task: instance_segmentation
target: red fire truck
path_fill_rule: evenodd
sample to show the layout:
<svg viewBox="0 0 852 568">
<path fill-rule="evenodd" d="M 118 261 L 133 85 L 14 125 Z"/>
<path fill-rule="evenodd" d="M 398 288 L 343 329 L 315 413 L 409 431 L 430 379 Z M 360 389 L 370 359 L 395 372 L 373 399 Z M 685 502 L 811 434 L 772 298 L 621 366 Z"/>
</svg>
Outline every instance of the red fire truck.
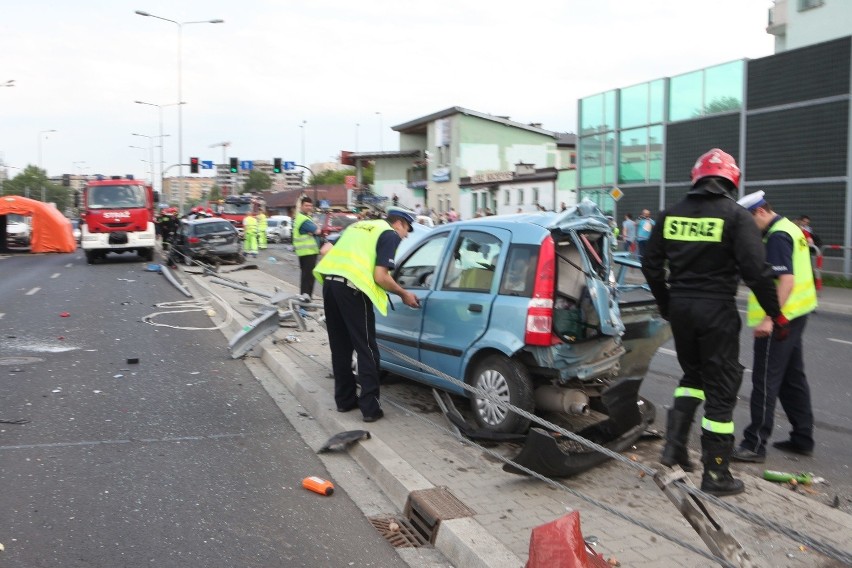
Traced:
<svg viewBox="0 0 852 568">
<path fill-rule="evenodd" d="M 157 197 L 151 186 L 145 182 L 128 177 L 114 176 L 108 179 L 101 176 L 85 185 L 78 206 L 82 222 L 81 229 L 81 246 L 90 265 L 97 259 L 104 258 L 108 252 L 135 252 L 146 261 L 153 261 L 155 242 L 155 207 Z"/>
<path fill-rule="evenodd" d="M 244 217 L 250 212 L 256 214 L 260 208 L 265 207 L 265 201 L 260 197 L 249 194 L 233 195 L 229 196 L 217 203 L 209 202 L 209 207 L 212 208 L 217 215 L 232 222 L 238 230 L 242 231 Z"/>
</svg>

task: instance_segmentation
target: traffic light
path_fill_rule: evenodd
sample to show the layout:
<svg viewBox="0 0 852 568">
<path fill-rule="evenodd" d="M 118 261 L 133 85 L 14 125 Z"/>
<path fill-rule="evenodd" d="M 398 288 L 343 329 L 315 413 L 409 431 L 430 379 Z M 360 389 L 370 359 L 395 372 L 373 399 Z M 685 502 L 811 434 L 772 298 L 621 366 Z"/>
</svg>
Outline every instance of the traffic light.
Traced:
<svg viewBox="0 0 852 568">
<path fill-rule="evenodd" d="M 230 159 L 230 173 L 238 173 L 239 170 L 238 165 L 238 158 L 232 157 Z"/>
<path fill-rule="evenodd" d="M 199 158 L 197 157 L 190 157 L 190 173 L 195 174 L 199 173 Z"/>
<path fill-rule="evenodd" d="M 274 158 L 273 172 L 277 174 L 282 172 L 282 159 L 280 158 Z"/>
</svg>

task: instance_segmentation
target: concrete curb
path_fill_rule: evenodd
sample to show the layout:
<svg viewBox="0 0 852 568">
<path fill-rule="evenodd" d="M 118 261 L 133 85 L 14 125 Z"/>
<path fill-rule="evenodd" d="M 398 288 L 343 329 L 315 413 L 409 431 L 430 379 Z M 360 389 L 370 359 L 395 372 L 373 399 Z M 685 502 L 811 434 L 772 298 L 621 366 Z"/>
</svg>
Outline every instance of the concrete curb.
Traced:
<svg viewBox="0 0 852 568">
<path fill-rule="evenodd" d="M 274 347 L 271 339 L 267 338 L 254 347 L 255 352 L 259 353 L 261 360 L 299 402 L 328 433 L 365 428 L 356 411 L 351 414 L 337 414 L 334 400 L 316 382 L 329 379 L 317 379 L 309 377 L 305 374 L 299 364 Z M 442 521 L 437 532 L 434 546 L 454 565 L 475 568 L 516 568 L 523 566 L 523 562 L 472 517 Z M 436 487 L 377 436 L 374 432 L 369 443 L 353 445 L 350 449 L 350 455 L 374 480 L 399 511 L 403 511 L 409 495 L 414 490 L 428 489 Z M 226 339 L 241 330 L 249 321 L 236 311 L 229 326 L 221 330 Z M 194 278 L 187 278 L 193 289 L 199 290 Z"/>
</svg>

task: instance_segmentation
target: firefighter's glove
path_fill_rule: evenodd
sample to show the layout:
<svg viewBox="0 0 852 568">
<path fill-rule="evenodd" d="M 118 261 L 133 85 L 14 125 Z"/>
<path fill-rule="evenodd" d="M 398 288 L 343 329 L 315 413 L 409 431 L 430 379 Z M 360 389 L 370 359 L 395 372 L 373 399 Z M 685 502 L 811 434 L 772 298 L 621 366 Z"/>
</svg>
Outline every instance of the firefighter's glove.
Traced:
<svg viewBox="0 0 852 568">
<path fill-rule="evenodd" d="M 772 338 L 776 341 L 783 341 L 788 338 L 790 331 L 790 321 L 782 314 L 779 315 L 772 319 L 773 325 Z"/>
</svg>

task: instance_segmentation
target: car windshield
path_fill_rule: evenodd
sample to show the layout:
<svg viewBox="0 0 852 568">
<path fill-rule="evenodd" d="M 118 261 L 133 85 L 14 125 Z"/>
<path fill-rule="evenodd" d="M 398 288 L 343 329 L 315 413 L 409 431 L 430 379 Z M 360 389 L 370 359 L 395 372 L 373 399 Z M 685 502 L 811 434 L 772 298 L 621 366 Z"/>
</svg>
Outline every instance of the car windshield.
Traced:
<svg viewBox="0 0 852 568">
<path fill-rule="evenodd" d="M 271 219 L 267 221 L 267 226 L 270 227 L 274 227 L 278 226 L 279 222 L 278 220 Z"/>
<path fill-rule="evenodd" d="M 248 213 L 251 209 L 251 203 L 238 204 L 236 203 L 229 203 L 225 202 L 223 209 L 223 214 L 233 214 L 244 215 Z"/>
<path fill-rule="evenodd" d="M 330 219 L 329 225 L 334 228 L 344 228 L 357 221 L 359 219 L 355 216 L 335 216 Z"/>
<path fill-rule="evenodd" d="M 87 193 L 88 199 L 88 207 L 92 209 L 108 209 L 145 207 L 146 203 L 145 191 L 142 186 L 134 185 L 103 185 L 89 188 Z"/>
<path fill-rule="evenodd" d="M 222 221 L 221 222 L 203 223 L 196 225 L 195 230 L 195 234 L 200 236 L 224 232 L 233 232 L 233 227 L 230 222 Z"/>
</svg>

